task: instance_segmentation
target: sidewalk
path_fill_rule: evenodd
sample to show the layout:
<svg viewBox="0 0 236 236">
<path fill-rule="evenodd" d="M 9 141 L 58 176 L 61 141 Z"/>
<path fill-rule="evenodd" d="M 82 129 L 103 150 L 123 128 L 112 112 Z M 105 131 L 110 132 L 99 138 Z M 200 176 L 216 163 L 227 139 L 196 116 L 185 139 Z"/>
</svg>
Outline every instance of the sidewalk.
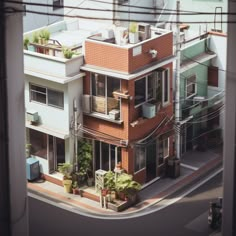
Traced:
<svg viewBox="0 0 236 236">
<path fill-rule="evenodd" d="M 63 187 L 57 185 L 47 181 L 41 182 L 28 182 L 29 193 L 49 199 L 57 203 L 62 205 L 64 203 L 73 207 L 80 208 L 80 210 L 89 214 L 100 214 L 113 215 L 137 212 L 142 210 L 154 204 L 155 204 L 182 189 L 190 187 L 194 183 L 202 179 L 208 174 L 214 171 L 214 169 L 219 169 L 222 165 L 222 155 L 220 151 L 212 150 L 208 150 L 210 151 L 202 152 L 192 151 L 185 154 L 181 159 L 180 176 L 174 179 L 167 177 L 159 179 L 143 187 L 139 194 L 139 198 L 140 200 L 135 206 L 131 207 L 124 211 L 120 212 L 116 212 L 109 209 L 102 208 L 99 202 L 88 199 L 88 198 L 73 194 L 65 193 Z"/>
</svg>

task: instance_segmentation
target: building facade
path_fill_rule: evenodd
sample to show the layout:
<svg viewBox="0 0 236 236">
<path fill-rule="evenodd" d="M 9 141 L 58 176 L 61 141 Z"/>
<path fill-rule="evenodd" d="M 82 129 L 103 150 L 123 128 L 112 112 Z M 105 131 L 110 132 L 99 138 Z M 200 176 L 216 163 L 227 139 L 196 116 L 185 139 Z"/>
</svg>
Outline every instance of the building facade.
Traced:
<svg viewBox="0 0 236 236">
<path fill-rule="evenodd" d="M 122 168 L 128 173 L 133 175 L 135 180 L 141 183 L 144 183 L 161 176 L 165 174 L 165 170 L 167 158 L 173 155 L 173 126 L 172 121 L 173 115 L 172 78 L 173 74 L 172 69 L 172 62 L 174 61 L 173 50 L 173 36 L 171 31 L 151 27 L 146 38 L 133 45 L 128 41 L 120 43 L 119 37 L 123 37 L 123 32 L 115 38 L 112 37 L 104 40 L 101 34 L 97 34 L 85 40 L 85 64 L 81 68 L 86 74 L 84 79 L 83 98 L 83 129 L 88 136 L 94 140 L 94 171 L 100 169 L 107 170 L 113 170 L 118 162 L 121 162 Z M 121 30 L 126 30 L 122 27 L 117 27 Z"/>
</svg>

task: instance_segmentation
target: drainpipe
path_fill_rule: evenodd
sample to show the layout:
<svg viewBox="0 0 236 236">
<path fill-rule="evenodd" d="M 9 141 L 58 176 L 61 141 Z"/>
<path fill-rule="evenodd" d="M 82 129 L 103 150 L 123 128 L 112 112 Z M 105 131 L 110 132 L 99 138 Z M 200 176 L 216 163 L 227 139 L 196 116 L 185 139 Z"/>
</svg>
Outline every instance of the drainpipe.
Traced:
<svg viewBox="0 0 236 236">
<path fill-rule="evenodd" d="M 73 169 L 76 173 L 78 170 L 78 164 L 77 160 L 78 154 L 78 112 L 76 99 L 75 98 L 73 102 L 74 118 L 74 148 L 75 148 L 74 152 Z"/>
<path fill-rule="evenodd" d="M 175 91 L 175 123 L 178 128 L 176 129 L 175 140 L 175 144 L 176 158 L 180 159 L 180 154 L 181 156 L 180 149 L 180 127 L 181 129 L 180 122 L 180 59 L 181 55 L 180 48 L 180 17 L 179 13 L 180 9 L 180 1 L 177 1 L 177 7 L 176 5 L 177 11 L 177 15 L 176 19 L 177 23 L 176 36 L 176 58 L 177 56 L 176 65 L 176 72 Z"/>
</svg>

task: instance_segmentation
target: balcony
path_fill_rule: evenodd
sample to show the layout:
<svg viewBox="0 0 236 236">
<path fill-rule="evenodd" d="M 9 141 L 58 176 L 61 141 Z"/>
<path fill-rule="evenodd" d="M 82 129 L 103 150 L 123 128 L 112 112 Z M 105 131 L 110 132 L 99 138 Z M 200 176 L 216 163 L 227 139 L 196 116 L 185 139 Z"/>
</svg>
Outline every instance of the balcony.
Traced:
<svg viewBox="0 0 236 236">
<path fill-rule="evenodd" d="M 69 59 L 64 58 L 46 54 L 34 52 L 28 50 L 24 50 L 24 60 L 25 70 L 29 71 L 33 73 L 41 73 L 49 76 L 60 77 L 68 77 L 73 76 L 80 73 L 80 67 L 83 63 L 83 55 L 78 55 Z"/>
</svg>

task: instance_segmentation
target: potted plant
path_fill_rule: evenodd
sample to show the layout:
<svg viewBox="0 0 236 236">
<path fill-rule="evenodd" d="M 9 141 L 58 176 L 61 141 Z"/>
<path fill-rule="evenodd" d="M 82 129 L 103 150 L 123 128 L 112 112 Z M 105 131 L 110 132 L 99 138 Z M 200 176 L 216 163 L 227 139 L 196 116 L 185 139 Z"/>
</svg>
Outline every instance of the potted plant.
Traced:
<svg viewBox="0 0 236 236">
<path fill-rule="evenodd" d="M 48 41 L 50 37 L 50 31 L 49 33 L 48 29 L 43 29 L 39 31 L 39 43 L 42 44 L 47 44 Z"/>
<path fill-rule="evenodd" d="M 78 174 L 80 182 L 81 183 L 83 183 L 87 178 L 88 180 L 88 177 L 89 173 L 91 178 L 92 176 L 92 146 L 90 142 L 85 139 L 83 139 L 78 142 Z"/>
<path fill-rule="evenodd" d="M 72 190 L 73 194 L 78 195 L 79 193 L 78 182 L 76 181 L 75 180 L 72 184 Z"/>
<path fill-rule="evenodd" d="M 66 59 L 71 59 L 74 53 L 70 48 L 64 47 L 62 49 L 63 54 Z"/>
<path fill-rule="evenodd" d="M 105 174 L 104 179 L 104 185 L 105 187 L 108 191 L 110 195 L 111 201 L 114 201 L 116 198 L 116 180 L 115 173 L 111 171 L 109 171 Z"/>
<path fill-rule="evenodd" d="M 72 169 L 72 164 L 68 163 L 59 163 L 58 166 L 58 171 L 63 174 L 63 180 L 62 182 L 64 187 L 64 191 L 68 193 L 72 192 L 71 191 L 72 185 L 72 178 L 71 180 L 72 176 L 71 177 Z"/>
<path fill-rule="evenodd" d="M 137 197 L 137 192 L 141 189 L 141 185 L 137 182 L 133 180 L 133 176 L 126 173 L 121 173 L 123 174 L 118 175 L 116 182 L 116 188 L 117 192 L 121 195 L 119 195 L 122 199 L 123 200 L 130 200 L 133 202 L 135 202 Z"/>
<path fill-rule="evenodd" d="M 131 22 L 129 26 L 129 43 L 134 44 L 139 42 L 139 37 L 138 28 L 138 24 L 135 22 Z"/>
<path fill-rule="evenodd" d="M 38 32 L 34 32 L 32 35 L 32 42 L 37 44 L 38 42 L 39 44 L 39 36 Z"/>
<path fill-rule="evenodd" d="M 24 37 L 23 43 L 25 51 L 26 50 L 28 50 L 28 46 L 30 42 L 29 37 L 25 36 L 27 37 Z"/>
</svg>

